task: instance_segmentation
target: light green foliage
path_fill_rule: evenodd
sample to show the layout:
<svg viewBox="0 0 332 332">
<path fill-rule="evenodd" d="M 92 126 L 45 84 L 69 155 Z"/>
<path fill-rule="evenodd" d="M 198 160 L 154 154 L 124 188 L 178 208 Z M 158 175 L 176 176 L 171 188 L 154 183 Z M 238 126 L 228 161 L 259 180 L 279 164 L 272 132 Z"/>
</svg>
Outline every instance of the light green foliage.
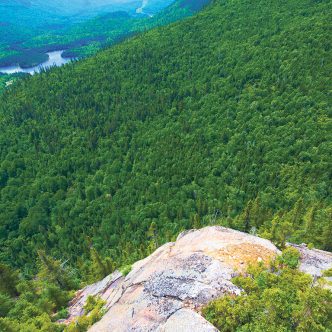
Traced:
<svg viewBox="0 0 332 332">
<path fill-rule="evenodd" d="M 150 226 L 147 232 L 147 236 L 150 241 L 148 245 L 148 250 L 149 254 L 153 253 L 158 247 L 158 231 L 156 222 L 153 221 L 150 225 Z"/>
<path fill-rule="evenodd" d="M 91 258 L 91 263 L 88 267 L 87 277 L 88 281 L 94 282 L 94 281 L 103 279 L 105 277 L 110 274 L 115 270 L 115 266 L 114 262 L 111 258 L 107 257 L 108 258 L 102 259 L 102 258 L 97 251 L 93 248 L 90 250 Z"/>
<path fill-rule="evenodd" d="M 297 268 L 299 263 L 300 255 L 299 251 L 292 247 L 287 247 L 289 248 L 284 249 L 282 256 L 279 257 L 278 260 L 279 263 L 284 265 L 291 269 L 295 269 Z"/>
<path fill-rule="evenodd" d="M 46 313 L 36 316 L 30 316 L 33 318 L 29 318 L 20 322 L 9 318 L 3 318 L 5 319 L 0 318 L 0 331 L 11 332 L 59 332 L 63 331 L 63 327 L 57 324 L 54 324 Z"/>
<path fill-rule="evenodd" d="M 66 332 L 83 332 L 87 331 L 89 327 L 101 319 L 104 313 L 104 309 L 103 308 L 106 302 L 102 300 L 103 299 L 92 297 L 94 296 L 89 296 L 85 304 L 84 309 L 84 315 L 79 318 L 78 319 L 78 320 L 72 323 L 63 330 Z"/>
<path fill-rule="evenodd" d="M 329 269 L 324 271 L 323 275 L 326 277 L 332 277 L 332 268 Z"/>
<path fill-rule="evenodd" d="M 7 291 L 7 294 L 0 293 L 0 331 L 31 332 L 37 331 L 48 332 L 55 332 L 62 331 L 63 327 L 54 321 L 66 316 L 66 308 L 70 299 L 74 296 L 73 290 L 79 287 L 74 275 L 69 268 L 48 256 L 40 250 L 39 255 L 39 272 L 33 280 L 18 279 L 14 272 L 11 272 L 9 267 L 1 267 L 1 271 L 2 281 L 6 280 L 6 288 L 2 287 L 2 291 Z M 16 295 L 11 297 L 6 294 Z M 5 275 L 2 271 L 7 271 Z M 13 293 L 12 289 L 16 290 Z"/>
<path fill-rule="evenodd" d="M 132 269 L 132 265 L 126 265 L 124 266 L 119 269 L 122 274 L 123 275 L 125 276 L 129 274 L 129 273 Z"/>
<path fill-rule="evenodd" d="M 85 302 L 84 309 L 86 314 L 91 312 L 91 311 L 97 307 L 100 309 L 101 309 L 104 304 L 102 300 L 98 298 L 92 297 L 94 296 L 89 296 L 87 299 L 86 304 Z"/>
<path fill-rule="evenodd" d="M 262 266 L 251 267 L 248 271 L 248 275 L 234 278 L 233 282 L 244 290 L 243 295 L 236 297 L 227 295 L 210 303 L 203 311 L 204 316 L 222 332 L 243 331 L 258 331 L 288 332 L 293 331 L 310 332 L 331 331 L 332 327 L 332 293 L 328 290 L 322 288 L 318 286 L 313 286 L 313 282 L 311 277 L 285 265 L 284 262 L 289 262 L 290 254 L 293 255 L 290 250 L 286 249 L 281 257 L 283 264 L 278 266 L 278 269 L 272 272 Z"/>
</svg>

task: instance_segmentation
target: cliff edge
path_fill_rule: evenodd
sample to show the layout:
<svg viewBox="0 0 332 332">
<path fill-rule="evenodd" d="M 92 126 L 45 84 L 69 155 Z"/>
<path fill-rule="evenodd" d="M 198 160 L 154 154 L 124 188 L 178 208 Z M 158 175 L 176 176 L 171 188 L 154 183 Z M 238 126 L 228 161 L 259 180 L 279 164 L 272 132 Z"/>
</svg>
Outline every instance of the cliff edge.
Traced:
<svg viewBox="0 0 332 332">
<path fill-rule="evenodd" d="M 186 332 L 208 332 L 218 331 L 199 314 L 201 307 L 213 299 L 227 293 L 240 294 L 241 290 L 231 282 L 232 277 L 241 272 L 245 271 L 248 265 L 258 261 L 267 262 L 275 257 L 280 251 L 269 241 L 255 236 L 218 226 L 187 231 L 180 234 L 175 243 L 167 243 L 158 249 L 148 257 L 135 263 L 127 276 L 123 276 L 120 272 L 115 272 L 101 281 L 86 287 L 77 293 L 69 308 L 69 317 L 66 321 L 67 324 L 82 315 L 84 303 L 89 295 L 97 295 L 106 301 L 106 313 L 103 318 L 89 329 L 90 332 L 127 332 L 131 331 Z M 332 265 L 332 254 L 321 252 L 323 264 L 322 269 Z M 308 249 L 302 248 L 306 255 L 305 265 L 308 264 Z M 315 259 L 315 272 L 319 271 L 319 260 Z"/>
</svg>

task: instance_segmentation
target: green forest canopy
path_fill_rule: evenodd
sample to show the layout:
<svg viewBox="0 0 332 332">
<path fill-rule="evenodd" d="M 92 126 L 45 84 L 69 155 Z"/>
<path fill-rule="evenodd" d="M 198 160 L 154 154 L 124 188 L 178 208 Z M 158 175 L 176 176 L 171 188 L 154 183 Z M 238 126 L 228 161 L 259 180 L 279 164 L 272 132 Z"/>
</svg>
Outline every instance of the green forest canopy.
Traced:
<svg viewBox="0 0 332 332">
<path fill-rule="evenodd" d="M 0 227 L 1 261 L 30 274 L 34 272 L 37 249 L 42 249 L 55 258 L 67 260 L 83 273 L 89 260 L 91 245 L 103 256 L 112 258 L 117 266 L 137 260 L 147 254 L 151 239 L 147 235 L 150 225 L 156 225 L 157 244 L 170 240 L 182 229 L 213 223 L 219 223 L 247 231 L 258 232 L 282 245 L 287 240 L 312 242 L 320 248 L 331 249 L 331 179 L 330 175 L 331 157 L 329 108 L 331 99 L 330 81 L 331 73 L 331 1 L 262 1 L 254 3 L 243 1 L 217 1 L 194 18 L 150 31 L 100 53 L 96 57 L 49 71 L 21 81 L 4 94 L 0 101 L 0 157 Z"/>
<path fill-rule="evenodd" d="M 66 317 L 66 306 L 74 288 L 102 277 L 121 265 L 123 271 L 129 271 L 132 262 L 148 254 L 163 242 L 172 240 L 180 230 L 212 224 L 221 224 L 266 237 L 283 247 L 286 241 L 313 243 L 317 247 L 332 251 L 331 198 L 331 95 L 330 80 L 332 67 L 330 1 L 295 0 L 229 1 L 218 0 L 195 17 L 136 36 L 89 59 L 19 80 L 3 93 L 0 100 L 0 331 L 62 331 L 63 327 L 53 323 L 56 319 Z M 296 288 L 299 280 L 308 280 L 303 294 L 312 294 L 308 277 L 293 274 L 279 277 L 263 271 L 268 280 L 290 280 Z M 210 319 L 217 325 L 222 318 L 218 312 L 229 299 L 211 304 Z M 268 287 L 250 295 L 261 304 Z M 259 318 L 262 312 L 254 304 L 249 311 Z M 93 317 L 100 317 L 100 302 L 90 300 L 98 304 L 93 311 Z M 314 309 L 320 294 L 330 301 L 327 293 L 314 293 Z M 84 328 L 93 322 L 87 317 L 83 316 Z M 284 283 L 278 292 L 287 293 L 289 287 Z M 245 319 L 242 324 L 259 324 Z M 296 319 L 296 308 L 291 306 L 292 314 Z"/>
</svg>

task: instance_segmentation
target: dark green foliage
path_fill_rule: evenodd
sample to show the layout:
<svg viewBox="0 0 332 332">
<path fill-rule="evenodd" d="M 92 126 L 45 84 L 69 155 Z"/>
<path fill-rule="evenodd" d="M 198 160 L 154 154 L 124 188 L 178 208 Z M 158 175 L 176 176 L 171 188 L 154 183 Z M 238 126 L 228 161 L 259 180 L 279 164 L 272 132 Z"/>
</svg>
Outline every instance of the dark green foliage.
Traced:
<svg viewBox="0 0 332 332">
<path fill-rule="evenodd" d="M 109 257 L 119 266 L 130 263 L 149 253 L 149 227 L 153 222 L 157 226 L 158 244 L 169 240 L 182 229 L 214 223 L 220 223 L 248 231 L 258 232 L 282 245 L 290 240 L 311 242 L 322 248 L 330 248 L 330 154 L 328 117 L 329 93 L 329 75 L 331 68 L 329 4 L 325 2 L 290 1 L 281 5 L 266 0 L 262 3 L 217 1 L 196 17 L 134 38 L 80 63 L 49 71 L 15 84 L 0 101 L 1 127 L 0 143 L 1 147 L 0 242 L 2 247 L 0 259 L 17 267 L 25 267 L 26 274 L 33 272 L 37 249 L 43 248 L 53 256 L 77 265 L 81 271 L 86 271 L 85 261 L 90 260 L 91 245 L 105 257 Z"/>
<path fill-rule="evenodd" d="M 21 73 L 19 74 L 1 74 L 0 72 L 0 94 L 7 88 L 9 88 L 16 80 L 25 76 L 27 75 Z M 0 187 L 1 185 L 1 177 L 2 175 L 0 173 Z"/>
<path fill-rule="evenodd" d="M 14 307 L 0 323 L 15 331 L 17 325 L 30 324 L 41 329 L 53 331 L 51 316 L 62 308 L 79 278 L 89 281 L 102 277 L 117 267 L 126 266 L 148 254 L 161 244 L 174 238 L 181 230 L 213 224 L 221 224 L 270 238 L 282 248 L 287 241 L 306 242 L 331 251 L 331 137 L 329 111 L 331 96 L 330 81 L 332 65 L 331 48 L 331 7 L 329 1 L 290 0 L 280 1 L 218 0 L 195 17 L 136 36 L 89 59 L 45 72 L 14 84 L 0 99 L 0 261 L 30 277 L 39 271 L 39 280 L 14 283 L 20 296 Z M 295 272 L 292 280 L 288 267 L 281 272 L 294 288 L 299 287 L 304 299 L 291 292 L 291 305 L 301 305 L 295 311 L 281 313 L 281 317 L 291 317 L 304 324 L 300 318 L 313 298 L 315 311 L 323 312 L 317 303 L 326 303 L 325 292 L 307 289 L 308 279 Z M 285 289 L 269 290 L 257 300 L 280 297 L 281 305 L 289 298 Z M 295 267 L 297 261 L 291 254 L 284 263 Z"/>
<path fill-rule="evenodd" d="M 52 285 L 54 285 L 64 290 L 69 290 L 77 288 L 79 284 L 75 280 L 73 273 L 70 269 L 66 268 L 65 264 L 50 257 L 46 255 L 43 251 L 39 250 L 38 255 L 40 263 L 39 271 L 39 277 L 44 281 Z"/>
<path fill-rule="evenodd" d="M 18 278 L 18 273 L 15 271 L 10 267 L 4 264 L 0 264 L 0 293 L 6 294 L 10 296 L 14 296 L 17 295 L 16 285 L 17 285 L 19 279 Z"/>
<path fill-rule="evenodd" d="M 290 269 L 285 266 L 280 266 L 276 271 L 272 272 L 262 266 L 252 267 L 248 270 L 248 275 L 235 278 L 232 281 L 244 290 L 243 296 L 234 297 L 229 295 L 211 302 L 203 311 L 204 316 L 222 332 L 245 331 L 269 331 L 277 332 L 287 331 L 310 332 L 331 331 L 332 327 L 332 293 L 318 285 L 314 286 L 311 276 L 302 273 L 295 269 Z M 289 257 L 289 249 L 281 256 L 281 261 L 288 261 Z"/>
<path fill-rule="evenodd" d="M 5 317 L 7 315 L 14 304 L 14 300 L 8 295 L 3 293 L 0 293 L 0 318 L 3 317 Z"/>
</svg>

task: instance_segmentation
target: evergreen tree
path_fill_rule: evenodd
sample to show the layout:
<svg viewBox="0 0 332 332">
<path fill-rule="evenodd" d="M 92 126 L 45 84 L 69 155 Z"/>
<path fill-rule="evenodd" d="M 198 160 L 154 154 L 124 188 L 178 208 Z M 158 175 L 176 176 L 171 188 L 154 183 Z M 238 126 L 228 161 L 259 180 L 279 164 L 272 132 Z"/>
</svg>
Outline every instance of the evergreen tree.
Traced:
<svg viewBox="0 0 332 332">
<path fill-rule="evenodd" d="M 99 280 L 110 274 L 114 271 L 114 263 L 111 258 L 107 258 L 103 260 L 95 248 L 91 248 L 90 251 L 91 258 L 90 275 L 90 280 L 93 281 Z"/>
<path fill-rule="evenodd" d="M 65 269 L 65 264 L 46 255 L 44 251 L 38 250 L 38 255 L 40 263 L 40 269 L 38 274 L 41 279 L 56 285 L 62 289 L 67 290 L 74 289 L 77 285 L 73 276 L 71 272 L 66 268 Z"/>
<path fill-rule="evenodd" d="M 19 280 L 18 277 L 18 273 L 15 271 L 10 267 L 4 264 L 0 264 L 0 293 L 7 294 L 10 296 L 14 296 L 18 295 L 18 293 L 16 287 Z"/>
</svg>

